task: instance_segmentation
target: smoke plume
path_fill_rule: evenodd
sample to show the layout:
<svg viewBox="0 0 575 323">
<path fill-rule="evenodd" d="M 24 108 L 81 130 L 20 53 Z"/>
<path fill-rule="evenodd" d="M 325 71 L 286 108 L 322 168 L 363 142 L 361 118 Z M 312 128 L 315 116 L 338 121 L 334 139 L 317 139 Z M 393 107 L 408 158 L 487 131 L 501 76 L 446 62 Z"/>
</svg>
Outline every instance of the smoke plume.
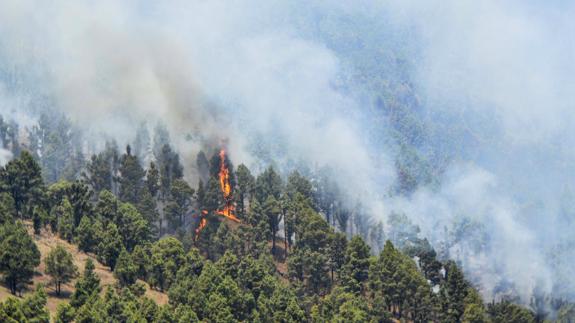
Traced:
<svg viewBox="0 0 575 323">
<path fill-rule="evenodd" d="M 573 239 L 575 208 L 568 206 L 575 174 L 573 142 L 575 125 L 575 46 L 568 32 L 575 29 L 575 5 L 557 0 L 541 4 L 535 1 L 365 1 L 234 1 L 68 1 L 2 0 L 0 4 L 0 110 L 16 119 L 52 108 L 66 113 L 95 140 L 110 136 L 125 144 L 130 141 L 141 121 L 165 121 L 179 150 L 185 155 L 185 167 L 191 167 L 200 144 L 186 136 L 199 134 L 207 140 L 229 139 L 229 154 L 236 164 L 243 162 L 255 168 L 273 160 L 281 168 L 289 168 L 291 161 L 301 161 L 315 167 L 328 166 L 335 170 L 337 180 L 350 200 L 360 199 L 374 220 L 385 220 L 391 211 L 404 212 L 436 246 L 447 245 L 450 257 L 459 260 L 488 297 L 494 297 L 503 282 L 511 285 L 526 302 L 534 289 L 573 298 L 575 283 L 569 268 L 574 268 Z M 447 160 L 442 171 L 435 173 L 438 185 L 421 185 L 408 195 L 392 194 L 396 179 L 394 162 L 400 149 L 391 130 L 392 121 L 373 97 L 386 94 L 384 105 L 392 110 L 396 103 L 414 107 L 414 115 L 430 129 L 423 150 L 434 152 L 427 155 Z M 270 155 L 257 154 L 263 146 Z"/>
</svg>

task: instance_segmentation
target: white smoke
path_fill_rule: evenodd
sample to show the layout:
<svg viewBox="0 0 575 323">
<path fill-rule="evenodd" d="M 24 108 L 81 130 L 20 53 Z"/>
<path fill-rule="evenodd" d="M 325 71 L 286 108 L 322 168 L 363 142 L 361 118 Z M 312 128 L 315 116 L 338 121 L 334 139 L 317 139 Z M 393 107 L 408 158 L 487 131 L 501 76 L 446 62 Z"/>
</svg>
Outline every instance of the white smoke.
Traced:
<svg viewBox="0 0 575 323">
<path fill-rule="evenodd" d="M 450 229 L 462 218 L 469 218 L 477 229 L 450 246 L 451 256 L 461 260 L 465 269 L 480 281 L 486 296 L 492 295 L 502 277 L 513 283 L 525 300 L 535 285 L 548 293 L 557 284 L 573 292 L 573 280 L 559 282 L 546 262 L 549 250 L 572 228 L 556 216 L 560 193 L 574 177 L 573 154 L 575 49 L 567 31 L 574 30 L 574 5 L 556 0 L 547 3 L 456 0 L 378 2 L 362 0 L 351 3 L 329 0 L 309 3 L 296 1 L 174 1 L 166 2 L 1 0 L 0 5 L 0 65 L 4 75 L 15 76 L 5 81 L 22 93 L 34 93 L 71 116 L 75 122 L 93 134 L 104 134 L 128 142 L 142 120 L 167 122 L 180 151 L 190 157 L 197 146 L 184 140 L 187 133 L 199 133 L 209 138 L 229 138 L 230 154 L 235 163 L 257 163 L 252 153 L 253 138 L 273 142 L 287 156 L 319 166 L 332 166 L 350 197 L 360 197 L 373 216 L 383 220 L 390 210 L 405 211 L 437 245 L 446 240 L 443 227 Z M 321 24 L 324 13 L 361 26 L 363 21 L 386 20 L 389 27 L 399 31 L 396 43 L 413 43 L 414 52 L 403 53 L 414 68 L 409 71 L 429 120 L 450 120 L 467 135 L 451 148 L 465 151 L 445 174 L 440 190 L 422 188 L 410 197 L 381 198 L 394 183 L 393 154 L 384 147 L 370 147 L 363 123 L 375 122 L 364 115 L 364 102 L 339 88 L 348 68 L 339 60 L 342 53 L 328 47 L 320 37 L 302 36 L 294 21 L 304 25 Z M 370 26 L 360 29 L 370 41 L 388 41 Z M 16 105 L 16 112 L 42 110 L 34 103 Z M 348 50 L 369 51 L 368 43 Z M 333 32 L 348 32 L 334 25 Z M 195 161 L 189 157 L 186 168 Z M 386 53 L 374 52 L 376 58 Z"/>
</svg>

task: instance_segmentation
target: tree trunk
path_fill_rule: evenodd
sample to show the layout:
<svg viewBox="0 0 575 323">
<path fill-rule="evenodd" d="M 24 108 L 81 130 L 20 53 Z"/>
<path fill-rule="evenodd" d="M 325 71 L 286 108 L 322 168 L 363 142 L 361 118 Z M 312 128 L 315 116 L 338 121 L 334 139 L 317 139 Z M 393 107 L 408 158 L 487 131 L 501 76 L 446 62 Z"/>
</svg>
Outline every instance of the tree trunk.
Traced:
<svg viewBox="0 0 575 323">
<path fill-rule="evenodd" d="M 334 279 L 334 272 L 333 267 L 330 268 L 331 274 L 331 281 L 333 285 Z"/>
<path fill-rule="evenodd" d="M 285 255 L 286 260 L 288 256 L 288 230 L 286 220 L 285 222 L 286 217 L 284 215 L 284 245 L 285 251 L 284 253 Z"/>
<path fill-rule="evenodd" d="M 12 278 L 9 282 L 11 293 L 14 295 L 16 295 L 16 281 L 13 279 Z"/>
</svg>

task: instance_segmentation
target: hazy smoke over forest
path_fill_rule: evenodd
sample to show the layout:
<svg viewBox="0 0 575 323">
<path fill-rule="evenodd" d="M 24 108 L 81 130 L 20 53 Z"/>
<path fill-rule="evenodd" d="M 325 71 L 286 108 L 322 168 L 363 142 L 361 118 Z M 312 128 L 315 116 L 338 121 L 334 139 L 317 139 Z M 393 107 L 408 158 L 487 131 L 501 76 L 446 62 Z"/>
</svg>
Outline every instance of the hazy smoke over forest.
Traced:
<svg viewBox="0 0 575 323">
<path fill-rule="evenodd" d="M 314 167 L 331 166 L 350 201 L 360 199 L 373 219 L 386 219 L 391 212 L 404 212 L 435 246 L 448 244 L 449 256 L 462 262 L 466 271 L 479 282 L 486 297 L 491 297 L 502 283 L 513 285 L 526 302 L 533 290 L 574 298 L 575 238 L 574 167 L 575 109 L 575 45 L 569 32 L 575 30 L 575 5 L 566 1 L 547 1 L 544 8 L 535 1 L 352 1 L 226 1 L 66 1 L 0 0 L 0 112 L 26 125 L 33 123 L 33 116 L 48 109 L 63 111 L 95 141 L 110 136 L 122 143 L 131 141 L 140 122 L 165 122 L 185 160 L 184 167 L 192 167 L 201 140 L 229 139 L 230 155 L 235 164 L 243 162 L 253 167 L 272 161 L 285 169 L 300 161 Z M 409 142 L 432 170 L 433 180 L 423 181 L 409 193 L 397 193 L 396 161 L 403 147 L 397 137 L 417 137 Z M 416 119 L 419 133 L 401 131 L 393 116 L 398 107 L 411 112 L 401 121 Z M 338 40 L 333 34 L 348 35 Z"/>
</svg>

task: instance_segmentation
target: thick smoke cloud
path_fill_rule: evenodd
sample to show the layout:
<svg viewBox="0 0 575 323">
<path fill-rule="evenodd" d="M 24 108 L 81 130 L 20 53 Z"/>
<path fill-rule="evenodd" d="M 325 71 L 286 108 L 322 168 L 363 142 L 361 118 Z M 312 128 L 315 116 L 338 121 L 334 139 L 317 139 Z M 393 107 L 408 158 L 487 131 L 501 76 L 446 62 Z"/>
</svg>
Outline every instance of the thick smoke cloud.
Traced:
<svg viewBox="0 0 575 323">
<path fill-rule="evenodd" d="M 0 65 L 3 73 L 2 112 L 31 113 L 53 106 L 65 112 L 94 136 L 113 137 L 124 143 L 130 141 L 140 120 L 166 122 L 180 151 L 191 158 L 200 145 L 184 140 L 186 134 L 199 133 L 210 140 L 228 139 L 232 160 L 258 166 L 260 156 L 254 155 L 254 142 L 267 144 L 279 164 L 285 159 L 302 160 L 315 166 L 333 166 L 350 199 L 361 197 L 374 219 L 385 219 L 390 211 L 404 211 L 437 247 L 449 240 L 449 256 L 458 259 L 480 284 L 487 297 L 494 296 L 502 279 L 513 285 L 526 302 L 534 287 L 550 293 L 559 285 L 561 295 L 572 296 L 575 286 L 570 272 L 558 272 L 556 268 L 575 268 L 574 255 L 552 251 L 571 243 L 574 211 L 565 206 L 575 174 L 573 149 L 575 46 L 568 32 L 575 29 L 575 5 L 558 1 L 545 2 L 455 1 L 318 1 L 311 4 L 301 1 L 174 1 L 166 2 L 1 0 L 0 5 Z M 384 20 L 392 32 L 360 28 L 370 41 L 387 41 L 387 36 L 413 50 L 402 53 L 412 66 L 408 72 L 429 122 L 464 129 L 455 136 L 451 149 L 463 152 L 454 158 L 441 179 L 441 188 L 422 187 L 409 197 L 387 195 L 394 182 L 394 148 L 373 146 L 364 129 L 371 120 L 362 96 L 341 89 L 340 84 L 349 80 L 342 58 L 346 53 L 346 45 L 334 50 L 320 38 L 302 34 L 298 26 L 320 24 L 321 17 L 329 14 L 344 21 L 352 16 L 356 23 Z M 453 240 L 447 236 L 460 221 L 470 221 L 474 229 Z M 334 25 L 333 32 L 347 33 Z M 194 159 L 185 160 L 188 168 Z M 385 53 L 368 53 L 376 57 Z"/>
<path fill-rule="evenodd" d="M 422 45 L 421 60 L 416 69 L 415 78 L 432 116 L 450 116 L 449 122 L 465 127 L 467 154 L 448 173 L 440 193 L 431 193 L 421 190 L 405 204 L 406 208 L 420 208 L 409 212 L 424 222 L 424 233 L 431 235 L 440 227 L 452 222 L 459 215 L 466 215 L 481 223 L 486 234 L 487 254 L 453 250 L 469 270 L 479 273 L 485 293 L 491 295 L 502 275 L 526 301 L 533 289 L 573 298 L 574 285 L 567 268 L 574 268 L 573 255 L 568 246 L 574 242 L 568 237 L 573 231 L 573 211 L 566 204 L 575 175 L 575 169 L 568 161 L 575 157 L 573 152 L 575 85 L 574 69 L 575 47 L 567 32 L 574 29 L 575 6 L 571 3 L 556 1 L 541 3 L 532 2 L 464 1 L 407 1 L 392 4 L 398 23 L 417 28 Z M 463 240 L 455 247 L 464 247 L 469 241 Z M 446 237 L 435 237 L 438 242 Z"/>
</svg>

